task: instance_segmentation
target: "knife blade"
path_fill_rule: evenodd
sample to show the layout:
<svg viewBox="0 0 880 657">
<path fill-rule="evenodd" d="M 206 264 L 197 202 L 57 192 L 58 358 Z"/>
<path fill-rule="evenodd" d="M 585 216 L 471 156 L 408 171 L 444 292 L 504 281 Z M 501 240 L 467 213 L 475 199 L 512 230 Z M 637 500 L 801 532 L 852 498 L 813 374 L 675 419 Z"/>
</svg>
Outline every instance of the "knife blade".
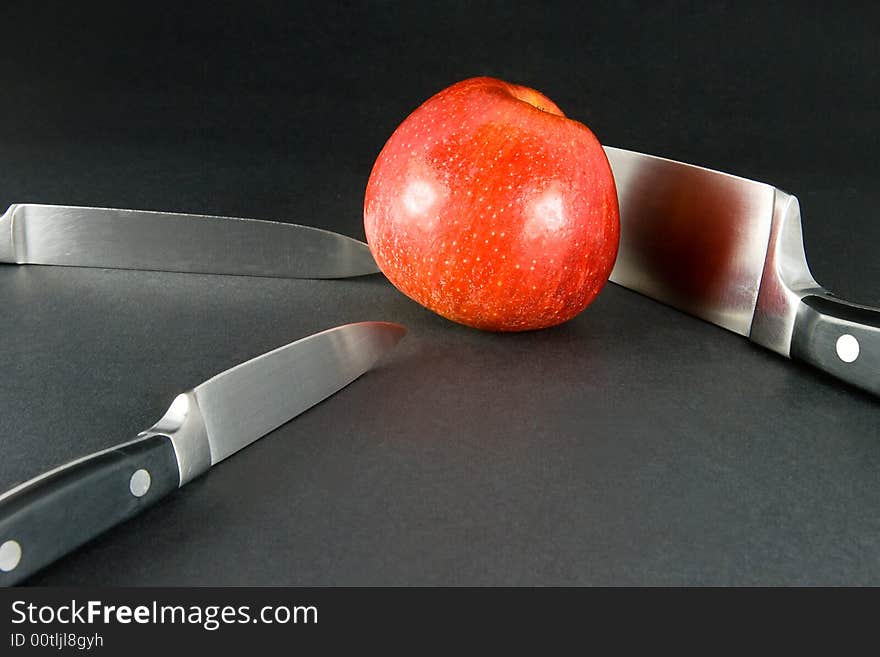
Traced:
<svg viewBox="0 0 880 657">
<path fill-rule="evenodd" d="M 241 449 L 348 385 L 367 371 L 404 336 L 406 329 L 400 325 L 382 322 L 363 322 L 333 328 L 290 343 L 232 368 L 177 396 L 161 420 L 135 439 L 67 463 L 15 487 L 0 496 L 0 586 L 15 584 L 111 527 L 131 517 Z"/>
<path fill-rule="evenodd" d="M 296 278 L 340 278 L 371 274 L 379 271 L 366 244 L 358 240 L 322 229 L 271 221 L 216 216 L 105 208 L 30 204 L 13 204 L 0 218 L 0 262 L 34 264 Z"/>
<path fill-rule="evenodd" d="M 618 257 L 610 280 L 741 335 L 786 357 L 802 360 L 850 384 L 880 395 L 880 309 L 844 301 L 823 288 L 810 273 L 804 249 L 798 198 L 770 185 L 706 168 L 608 146 L 604 147 L 614 174 L 620 207 L 621 237 Z"/>
</svg>

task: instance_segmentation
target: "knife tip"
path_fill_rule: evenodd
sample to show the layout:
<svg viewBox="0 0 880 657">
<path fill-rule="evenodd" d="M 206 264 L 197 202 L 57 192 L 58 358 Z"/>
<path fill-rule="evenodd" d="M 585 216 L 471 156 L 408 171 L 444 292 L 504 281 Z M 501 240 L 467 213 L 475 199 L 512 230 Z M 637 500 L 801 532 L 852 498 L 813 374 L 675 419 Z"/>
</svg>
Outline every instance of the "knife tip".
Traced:
<svg viewBox="0 0 880 657">
<path fill-rule="evenodd" d="M 372 324 L 383 327 L 383 329 L 393 340 L 394 345 L 401 340 L 408 333 L 408 329 L 404 326 L 398 323 L 382 321 L 372 322 Z"/>
</svg>

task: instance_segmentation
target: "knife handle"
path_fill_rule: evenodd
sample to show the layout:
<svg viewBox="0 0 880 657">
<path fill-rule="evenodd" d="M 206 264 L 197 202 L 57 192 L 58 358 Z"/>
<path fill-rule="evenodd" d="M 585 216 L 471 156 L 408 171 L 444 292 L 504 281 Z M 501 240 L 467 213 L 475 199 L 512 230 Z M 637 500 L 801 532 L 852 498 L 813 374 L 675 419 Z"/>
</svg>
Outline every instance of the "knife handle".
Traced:
<svg viewBox="0 0 880 657">
<path fill-rule="evenodd" d="M 791 356 L 809 363 L 838 378 L 880 396 L 880 309 L 850 303 L 824 293 L 808 295 L 802 298 L 795 321 L 791 347 Z"/>
<path fill-rule="evenodd" d="M 179 484 L 179 473 L 175 451 L 170 439 L 163 435 L 152 435 L 78 459 L 35 478 L 11 490 L 0 498 L 0 585 L 7 586 L 15 584 L 115 525 L 133 516 L 177 488 Z"/>
</svg>

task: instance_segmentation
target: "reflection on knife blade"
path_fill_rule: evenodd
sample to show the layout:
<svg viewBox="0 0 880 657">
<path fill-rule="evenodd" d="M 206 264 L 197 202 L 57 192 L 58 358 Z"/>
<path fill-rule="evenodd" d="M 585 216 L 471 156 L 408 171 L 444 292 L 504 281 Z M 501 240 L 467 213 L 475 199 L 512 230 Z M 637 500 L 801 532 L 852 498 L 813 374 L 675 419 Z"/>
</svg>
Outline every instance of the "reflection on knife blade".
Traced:
<svg viewBox="0 0 880 657">
<path fill-rule="evenodd" d="M 365 243 L 330 231 L 299 225 L 252 219 L 133 210 L 30 204 L 15 204 L 0 219 L 0 262 L 200 273 L 299 278 L 341 278 L 377 273 L 378 269 Z"/>
</svg>

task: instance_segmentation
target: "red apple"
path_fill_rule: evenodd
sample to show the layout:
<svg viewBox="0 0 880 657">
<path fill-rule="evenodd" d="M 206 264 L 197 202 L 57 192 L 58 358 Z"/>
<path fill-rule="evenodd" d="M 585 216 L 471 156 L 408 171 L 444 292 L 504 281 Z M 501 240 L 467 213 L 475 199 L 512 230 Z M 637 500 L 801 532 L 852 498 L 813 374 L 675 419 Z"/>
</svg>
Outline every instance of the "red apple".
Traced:
<svg viewBox="0 0 880 657">
<path fill-rule="evenodd" d="M 419 303 L 452 321 L 487 330 L 520 331 L 557 325 L 579 314 L 596 296 L 610 276 L 619 244 L 619 211 L 613 175 L 602 146 L 586 125 L 567 118 L 551 100 L 533 89 L 486 77 L 464 80 L 438 93 L 415 110 L 395 131 L 378 156 L 367 185 L 364 212 L 366 237 L 378 265 L 395 287 Z"/>
</svg>

